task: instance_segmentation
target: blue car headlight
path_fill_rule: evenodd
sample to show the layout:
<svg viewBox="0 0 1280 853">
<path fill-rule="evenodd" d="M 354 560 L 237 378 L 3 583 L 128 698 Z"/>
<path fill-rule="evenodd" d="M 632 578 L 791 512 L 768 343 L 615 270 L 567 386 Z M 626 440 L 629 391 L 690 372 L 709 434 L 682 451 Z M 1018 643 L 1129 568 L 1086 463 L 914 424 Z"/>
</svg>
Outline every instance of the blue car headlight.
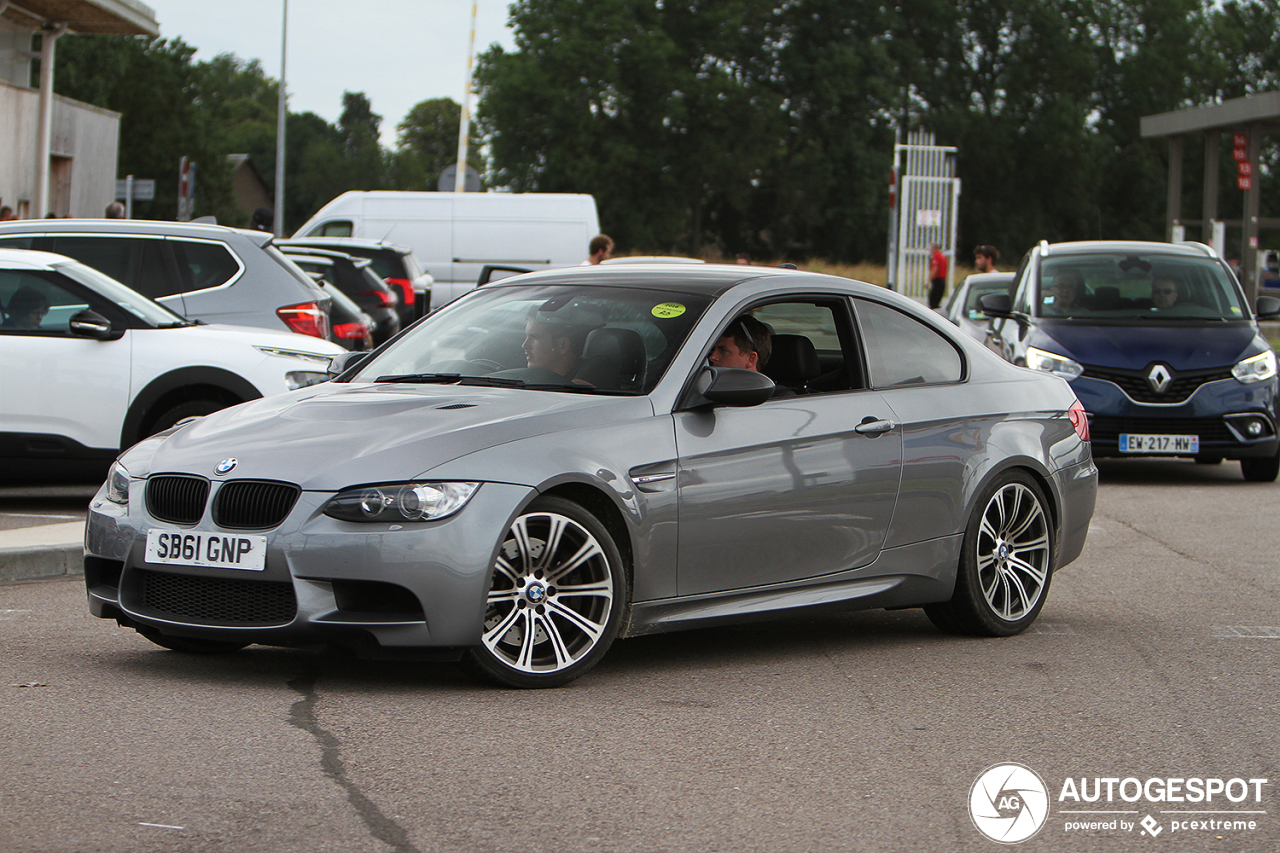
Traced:
<svg viewBox="0 0 1280 853">
<path fill-rule="evenodd" d="M 111 465 L 106 480 L 106 492 L 105 497 L 111 502 L 127 506 L 129 499 L 130 474 L 118 460 Z"/>
<path fill-rule="evenodd" d="M 1246 384 L 1252 384 L 1270 379 L 1277 375 L 1277 359 L 1274 351 L 1269 349 L 1259 354 L 1243 360 L 1235 365 L 1232 370 L 1232 375 L 1240 382 Z"/>
<path fill-rule="evenodd" d="M 454 514 L 466 504 L 481 485 L 475 482 L 417 482 L 356 487 L 342 491 L 325 504 L 323 511 L 327 516 L 345 521 L 395 523 L 439 520 Z"/>
<path fill-rule="evenodd" d="M 1079 377 L 1083 372 L 1083 367 L 1077 362 L 1069 358 L 1033 347 L 1028 347 L 1026 358 L 1028 367 L 1037 370 L 1048 372 L 1061 377 L 1069 381 Z"/>
</svg>

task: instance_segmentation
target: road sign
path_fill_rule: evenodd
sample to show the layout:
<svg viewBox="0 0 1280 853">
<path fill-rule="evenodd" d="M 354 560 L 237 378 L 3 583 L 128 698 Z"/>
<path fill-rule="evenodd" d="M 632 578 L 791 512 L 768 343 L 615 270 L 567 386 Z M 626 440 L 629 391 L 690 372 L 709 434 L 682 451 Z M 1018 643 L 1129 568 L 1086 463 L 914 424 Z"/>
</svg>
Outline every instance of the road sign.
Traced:
<svg viewBox="0 0 1280 853">
<path fill-rule="evenodd" d="M 155 196 L 155 179 L 132 179 L 132 200 L 153 200 Z M 130 183 L 128 179 L 117 179 L 115 183 L 115 199 L 127 200 L 129 196 L 128 184 Z"/>
<path fill-rule="evenodd" d="M 178 205 L 177 216 L 178 221 L 189 221 L 193 218 L 194 204 L 194 190 L 196 166 L 188 157 L 182 155 L 180 159 Z"/>
<path fill-rule="evenodd" d="M 1252 190 L 1252 181 L 1251 177 L 1239 176 L 1237 179 L 1237 184 L 1239 190 L 1246 191 Z"/>
</svg>

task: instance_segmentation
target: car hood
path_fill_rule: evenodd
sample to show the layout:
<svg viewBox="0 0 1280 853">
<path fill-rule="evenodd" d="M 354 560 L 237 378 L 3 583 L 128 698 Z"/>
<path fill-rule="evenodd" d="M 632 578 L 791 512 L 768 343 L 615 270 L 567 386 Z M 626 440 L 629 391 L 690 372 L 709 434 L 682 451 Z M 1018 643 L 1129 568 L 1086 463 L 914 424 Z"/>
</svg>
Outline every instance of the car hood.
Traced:
<svg viewBox="0 0 1280 853">
<path fill-rule="evenodd" d="M 546 433 L 614 423 L 652 415 L 651 401 L 644 397 L 602 397 L 522 389 L 447 386 L 327 384 L 251 402 L 217 412 L 175 432 L 154 447 L 149 466 L 151 472 L 187 472 L 211 477 L 218 462 L 234 458 L 237 464 L 228 479 L 268 479 L 297 483 L 307 490 L 331 491 L 358 484 L 401 481 L 416 478 L 447 462 L 482 449 Z M 513 463 L 510 482 L 521 483 L 519 464 Z"/>
<path fill-rule="evenodd" d="M 1164 362 L 1176 371 L 1207 369 L 1232 366 L 1243 358 L 1258 334 L 1251 325 L 1220 324 L 1204 325 L 1186 323 L 1174 326 L 1133 326 L 1125 325 L 1091 326 L 1064 323 L 1042 326 L 1036 330 L 1048 340 L 1030 343 L 1064 354 L 1082 364 L 1139 371 L 1153 362 Z"/>
</svg>

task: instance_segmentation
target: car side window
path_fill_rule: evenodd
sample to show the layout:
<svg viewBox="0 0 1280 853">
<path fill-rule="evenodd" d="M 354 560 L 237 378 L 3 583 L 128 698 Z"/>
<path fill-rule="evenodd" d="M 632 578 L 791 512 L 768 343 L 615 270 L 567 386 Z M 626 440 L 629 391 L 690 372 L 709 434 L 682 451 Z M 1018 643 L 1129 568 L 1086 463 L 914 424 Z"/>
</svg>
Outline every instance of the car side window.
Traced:
<svg viewBox="0 0 1280 853">
<path fill-rule="evenodd" d="M 159 238 L 60 235 L 54 238 L 51 251 L 71 257 L 154 299 L 180 292 L 165 257 L 164 240 Z"/>
<path fill-rule="evenodd" d="M 81 296 L 59 285 L 46 276 L 21 270 L 0 270 L 0 334 L 13 335 L 69 335 L 69 320 L 73 314 L 91 307 Z"/>
<path fill-rule="evenodd" d="M 847 314 L 840 301 L 814 298 L 802 301 L 773 302 L 753 308 L 750 313 L 756 319 L 766 324 L 771 330 L 771 354 L 760 370 L 778 385 L 801 394 L 809 394 L 849 390 L 851 386 L 847 353 L 853 349 L 844 344 L 851 336 L 841 334 L 842 326 L 847 328 Z"/>
<path fill-rule="evenodd" d="M 237 275 L 241 266 L 224 244 L 172 239 L 168 242 L 173 248 L 183 292 L 206 290 L 224 285 Z"/>
<path fill-rule="evenodd" d="M 856 299 L 855 307 L 865 348 L 871 383 L 874 388 L 885 388 L 954 382 L 963 379 L 963 361 L 957 348 L 941 333 L 905 313 L 873 301 Z"/>
<path fill-rule="evenodd" d="M 332 221 L 328 221 L 313 229 L 305 236 L 314 237 L 320 236 L 329 237 L 352 237 L 353 225 L 351 221 L 337 220 Z"/>
</svg>

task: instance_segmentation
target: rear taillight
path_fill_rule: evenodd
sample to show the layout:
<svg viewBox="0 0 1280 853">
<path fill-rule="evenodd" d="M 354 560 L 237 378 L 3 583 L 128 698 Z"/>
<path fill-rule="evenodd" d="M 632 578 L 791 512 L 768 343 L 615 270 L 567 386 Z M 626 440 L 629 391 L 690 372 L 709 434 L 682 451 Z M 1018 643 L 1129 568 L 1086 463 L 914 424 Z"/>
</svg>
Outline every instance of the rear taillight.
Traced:
<svg viewBox="0 0 1280 853">
<path fill-rule="evenodd" d="M 371 297 L 378 299 L 381 303 L 383 307 L 394 307 L 397 303 L 397 294 L 389 290 L 376 290 L 371 289 L 358 292 L 360 296 Z"/>
<path fill-rule="evenodd" d="M 1090 442 L 1090 432 L 1087 414 L 1082 404 L 1077 399 L 1068 410 L 1068 415 L 1075 430 L 1083 442 Z"/>
<path fill-rule="evenodd" d="M 403 278 L 390 277 L 384 280 L 389 285 L 398 289 L 402 296 L 403 304 L 410 306 L 415 305 L 415 294 L 413 284 L 411 280 Z"/>
<path fill-rule="evenodd" d="M 276 313 L 291 331 L 324 339 L 328 338 L 328 316 L 317 302 L 308 302 L 279 308 Z"/>
<path fill-rule="evenodd" d="M 362 340 L 371 337 L 371 330 L 366 323 L 358 322 L 350 322 L 348 323 L 338 323 L 333 326 L 333 332 L 335 337 L 340 340 Z"/>
</svg>

